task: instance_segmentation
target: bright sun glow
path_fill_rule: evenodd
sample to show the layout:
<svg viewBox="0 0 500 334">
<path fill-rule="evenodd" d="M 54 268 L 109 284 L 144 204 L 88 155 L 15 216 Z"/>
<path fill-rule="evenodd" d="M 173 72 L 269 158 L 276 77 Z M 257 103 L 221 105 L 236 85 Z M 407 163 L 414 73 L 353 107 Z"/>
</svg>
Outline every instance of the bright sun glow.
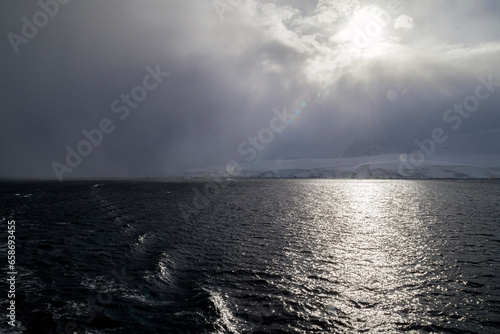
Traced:
<svg viewBox="0 0 500 334">
<path fill-rule="evenodd" d="M 355 12 L 347 27 L 338 35 L 341 41 L 351 44 L 352 52 L 361 55 L 366 55 L 371 56 L 383 54 L 387 49 L 390 44 L 387 40 L 388 38 L 388 27 L 391 22 L 391 17 L 377 7 L 370 6 L 356 12 Z"/>
<path fill-rule="evenodd" d="M 338 70 L 350 64 L 360 57 L 375 57 L 387 55 L 393 46 L 390 39 L 390 24 L 392 19 L 386 10 L 384 11 L 377 7 L 369 6 L 355 12 L 343 30 L 330 37 L 331 44 L 318 45 L 316 49 L 321 52 L 308 60 L 306 72 L 313 81 L 318 82 L 327 82 L 338 73 Z"/>
</svg>

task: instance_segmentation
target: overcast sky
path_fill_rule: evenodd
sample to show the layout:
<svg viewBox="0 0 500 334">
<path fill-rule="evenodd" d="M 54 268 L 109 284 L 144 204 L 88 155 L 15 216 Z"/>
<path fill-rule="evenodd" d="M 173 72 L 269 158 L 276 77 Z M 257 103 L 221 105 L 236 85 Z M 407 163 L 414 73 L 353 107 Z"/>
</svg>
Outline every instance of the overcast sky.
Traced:
<svg viewBox="0 0 500 334">
<path fill-rule="evenodd" d="M 56 177 L 55 165 L 64 177 L 112 176 L 127 177 L 180 175 L 186 169 L 227 163 L 292 158 L 337 158 L 358 142 L 387 145 L 390 151 L 402 153 L 415 148 L 414 140 L 430 137 L 433 129 L 440 127 L 449 135 L 490 131 L 500 129 L 500 86 L 490 85 L 479 90 L 480 99 L 468 99 L 473 112 L 448 114 L 449 122 L 442 120 L 446 110 L 475 94 L 481 79 L 500 83 L 500 2 L 496 0 L 391 1 L 261 0 L 109 0 L 65 0 L 19 1 L 7 0 L 0 3 L 1 63 L 0 177 Z M 499 143 L 486 141 L 476 148 L 481 153 L 498 152 Z M 68 148 L 87 155 L 67 162 Z M 94 145 L 83 134 L 84 129 L 94 134 Z M 96 134 L 100 127 L 111 133 Z M 257 142 L 252 145 L 248 136 L 255 136 Z"/>
</svg>

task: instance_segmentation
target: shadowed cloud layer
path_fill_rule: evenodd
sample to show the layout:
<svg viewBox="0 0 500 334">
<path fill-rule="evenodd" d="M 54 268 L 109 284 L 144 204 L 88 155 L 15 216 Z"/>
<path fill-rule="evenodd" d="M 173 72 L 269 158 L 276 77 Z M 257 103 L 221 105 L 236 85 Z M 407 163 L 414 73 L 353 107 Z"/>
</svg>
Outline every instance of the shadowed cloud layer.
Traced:
<svg viewBox="0 0 500 334">
<path fill-rule="evenodd" d="M 0 5 L 2 42 L 0 46 L 2 55 L 0 177 L 55 177 L 53 161 L 66 165 L 67 146 L 76 150 L 79 142 L 86 139 L 82 131 L 96 129 L 104 118 L 109 119 L 114 127 L 66 177 L 112 176 L 125 177 L 181 175 L 186 169 L 226 163 L 231 160 L 244 162 L 248 157 L 237 150 L 240 144 L 266 127 L 275 115 L 273 108 L 296 115 L 257 155 L 255 160 L 326 158 L 337 158 L 359 142 L 387 146 L 392 153 L 408 153 L 415 149 L 414 139 L 428 138 L 435 127 L 442 127 L 448 135 L 482 133 L 500 128 L 500 87 L 493 84 L 493 91 L 482 89 L 482 93 L 491 93 L 469 117 L 465 118 L 457 130 L 442 119 L 445 111 L 474 94 L 481 77 L 500 83 L 499 3 L 495 1 L 411 1 L 398 3 L 387 1 L 225 1 L 78 1 L 60 2 L 45 0 L 42 4 L 57 4 L 58 9 L 31 39 L 23 36 L 24 17 L 33 24 L 33 15 L 43 9 L 38 2 L 8 1 Z M 138 95 L 149 67 L 170 73 L 141 100 L 127 104 L 122 95 Z M 477 152 L 498 154 L 498 142 L 478 141 Z M 120 107 L 129 107 L 129 115 L 123 120 L 111 105 L 118 98 Z"/>
</svg>

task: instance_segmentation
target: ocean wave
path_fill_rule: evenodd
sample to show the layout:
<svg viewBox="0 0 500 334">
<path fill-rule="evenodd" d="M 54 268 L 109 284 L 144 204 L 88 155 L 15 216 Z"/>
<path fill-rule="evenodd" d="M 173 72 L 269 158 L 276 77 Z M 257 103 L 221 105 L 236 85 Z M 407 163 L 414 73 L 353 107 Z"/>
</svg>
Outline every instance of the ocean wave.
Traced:
<svg viewBox="0 0 500 334">
<path fill-rule="evenodd" d="M 216 333 L 226 333 L 239 334 L 240 332 L 238 324 L 238 321 L 232 311 L 227 301 L 229 297 L 220 293 L 220 292 L 208 290 L 207 291 L 210 295 L 209 299 L 212 303 L 215 308 L 216 313 L 218 317 L 214 324 L 216 329 Z"/>
</svg>

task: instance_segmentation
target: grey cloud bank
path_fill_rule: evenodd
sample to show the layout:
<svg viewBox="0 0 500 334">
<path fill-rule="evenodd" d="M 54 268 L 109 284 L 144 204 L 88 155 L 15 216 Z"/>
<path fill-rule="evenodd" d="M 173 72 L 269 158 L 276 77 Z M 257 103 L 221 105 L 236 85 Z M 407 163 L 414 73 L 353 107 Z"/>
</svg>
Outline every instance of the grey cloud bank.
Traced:
<svg viewBox="0 0 500 334">
<path fill-rule="evenodd" d="M 0 4 L 2 45 L 1 122 L 0 177 L 32 178 L 81 177 L 141 177 L 182 175 L 186 169 L 236 162 L 271 160 L 333 158 L 342 156 L 353 147 L 385 145 L 391 153 L 410 153 L 416 149 L 415 139 L 429 138 L 433 129 L 458 122 L 443 123 L 443 113 L 456 103 L 466 105 L 475 101 L 463 99 L 475 92 L 479 77 L 500 81 L 499 5 L 493 1 L 401 2 L 397 12 L 391 12 L 391 22 L 380 26 L 367 47 L 360 47 L 348 32 L 366 28 L 372 18 L 363 15 L 363 7 L 374 6 L 386 11 L 392 3 L 380 1 L 237 1 L 226 5 L 222 21 L 211 1 L 46 1 L 37 2 L 11 1 Z M 463 121 L 453 134 L 480 134 L 500 128 L 499 94 L 486 88 L 479 91 L 480 96 L 491 93 L 467 119 L 452 110 L 448 118 L 460 116 Z M 161 83 L 152 76 L 146 80 L 145 67 L 160 64 L 161 71 L 170 73 Z M 498 142 L 478 142 L 477 152 L 498 154 Z M 298 116 L 284 131 L 274 131 L 286 124 L 272 110 L 288 110 L 287 118 Z M 68 146 L 81 158 L 67 163 Z M 112 122 L 100 127 L 104 118 Z"/>
<path fill-rule="evenodd" d="M 78 142 L 75 149 L 68 145 L 65 148 L 67 152 L 65 160 L 66 165 L 55 160 L 51 165 L 58 180 L 62 182 L 64 174 L 71 174 L 83 161 L 83 157 L 89 156 L 95 147 L 99 146 L 103 141 L 105 135 L 113 132 L 116 127 L 110 118 L 104 118 L 99 121 L 99 127 L 89 130 L 83 129 L 82 133 L 85 139 Z M 169 73 L 161 71 L 159 64 L 154 70 L 149 66 L 146 67 L 148 74 L 143 77 L 142 81 L 142 85 L 138 85 L 132 88 L 129 94 L 122 93 L 119 99 L 113 100 L 110 110 L 114 113 L 119 114 L 118 119 L 122 121 L 128 118 L 131 110 L 136 109 L 142 101 L 146 99 L 148 95 L 148 91 L 153 91 L 163 82 L 164 78 L 169 76 Z"/>
</svg>

